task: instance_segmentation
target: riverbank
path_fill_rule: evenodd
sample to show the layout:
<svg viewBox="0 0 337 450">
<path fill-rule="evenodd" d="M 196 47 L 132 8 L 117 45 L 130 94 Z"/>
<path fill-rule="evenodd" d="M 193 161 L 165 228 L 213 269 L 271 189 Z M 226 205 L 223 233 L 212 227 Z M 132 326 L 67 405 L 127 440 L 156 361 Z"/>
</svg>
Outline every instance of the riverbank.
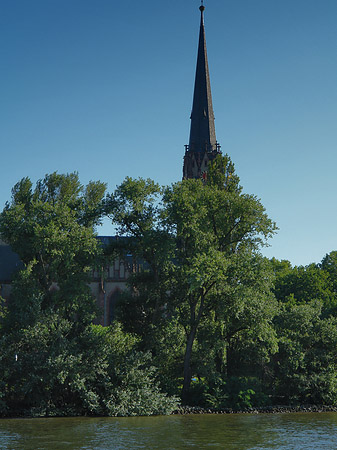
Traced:
<svg viewBox="0 0 337 450">
<path fill-rule="evenodd" d="M 224 409 L 206 408 L 195 406 L 183 406 L 181 405 L 169 415 L 214 415 L 247 414 L 271 414 L 294 413 L 316 413 L 333 412 L 337 413 L 337 406 L 325 405 L 305 405 L 291 406 L 279 405 L 273 406 L 255 407 L 243 409 L 223 408 Z M 100 417 L 104 418 L 113 417 L 132 417 L 130 416 L 91 416 L 61 415 L 56 415 L 51 416 L 45 415 L 22 415 L 24 416 L 16 415 L 1 416 L 0 420 L 10 419 L 14 419 L 18 420 L 23 419 L 63 418 L 66 419 L 85 417 L 97 418 Z M 132 416 L 135 417 L 151 417 L 151 415 L 146 416 Z"/>
<path fill-rule="evenodd" d="M 225 408 L 221 409 L 184 406 L 179 406 L 176 410 L 171 413 L 174 415 L 204 414 L 276 414 L 285 413 L 306 412 L 311 413 L 333 412 L 337 412 L 337 406 L 317 405 L 308 405 L 288 406 L 278 405 L 276 406 L 270 406 L 258 407 L 243 409 L 239 409 Z"/>
</svg>

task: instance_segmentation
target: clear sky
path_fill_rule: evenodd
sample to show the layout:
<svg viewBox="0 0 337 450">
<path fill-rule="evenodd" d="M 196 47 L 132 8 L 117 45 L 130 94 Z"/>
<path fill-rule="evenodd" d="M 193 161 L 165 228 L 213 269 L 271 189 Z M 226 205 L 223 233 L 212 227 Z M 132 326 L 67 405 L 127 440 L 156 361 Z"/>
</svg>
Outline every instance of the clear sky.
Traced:
<svg viewBox="0 0 337 450">
<path fill-rule="evenodd" d="M 10 197 L 12 186 L 25 175 L 35 181 L 54 171 L 62 173 L 78 171 L 82 182 L 97 180 L 106 181 L 110 192 L 127 176 L 151 178 L 164 185 L 181 180 L 184 146 L 188 141 L 200 16 L 198 0 L 167 1 L 159 0 L 0 0 L 0 148 L 1 154 L 0 209 Z M 245 191 L 258 196 L 280 229 L 264 254 L 303 265 L 320 261 L 325 254 L 337 248 L 337 151 L 337 0 L 205 0 L 205 23 L 217 138 L 224 152 L 231 156 Z M 112 229 L 107 222 L 98 234 L 112 234 Z"/>
</svg>

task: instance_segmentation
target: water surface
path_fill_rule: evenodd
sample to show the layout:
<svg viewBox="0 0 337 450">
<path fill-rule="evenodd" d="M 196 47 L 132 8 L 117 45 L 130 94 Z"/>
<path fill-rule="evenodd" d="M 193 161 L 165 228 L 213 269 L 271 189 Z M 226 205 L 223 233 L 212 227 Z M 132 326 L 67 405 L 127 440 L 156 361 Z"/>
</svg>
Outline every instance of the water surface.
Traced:
<svg viewBox="0 0 337 450">
<path fill-rule="evenodd" d="M 82 450 L 161 449 L 166 450 L 194 449 L 259 450 L 265 449 L 294 450 L 304 449 L 308 450 L 337 449 L 337 413 L 291 413 L 285 414 L 247 415 L 243 414 L 233 415 L 198 415 L 136 418 L 70 418 L 38 419 L 20 419 L 0 420 L 0 450 Z"/>
</svg>

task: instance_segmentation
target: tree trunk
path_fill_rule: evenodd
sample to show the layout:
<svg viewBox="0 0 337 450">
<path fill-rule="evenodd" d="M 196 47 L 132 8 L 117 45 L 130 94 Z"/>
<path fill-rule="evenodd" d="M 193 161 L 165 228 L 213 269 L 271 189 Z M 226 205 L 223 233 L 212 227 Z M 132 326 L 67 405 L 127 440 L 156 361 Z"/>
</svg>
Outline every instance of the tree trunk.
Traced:
<svg viewBox="0 0 337 450">
<path fill-rule="evenodd" d="M 191 363 L 192 349 L 195 337 L 196 331 L 196 327 L 194 327 L 191 331 L 189 335 L 187 340 L 185 353 L 184 360 L 184 377 L 182 395 L 182 401 L 185 405 L 188 399 L 188 394 L 190 389 L 192 373 L 191 368 Z"/>
<path fill-rule="evenodd" d="M 223 349 L 216 351 L 215 359 L 215 363 L 216 371 L 220 374 L 222 374 L 224 371 L 224 356 L 225 350 Z"/>
<path fill-rule="evenodd" d="M 184 378 L 182 394 L 182 401 L 185 405 L 188 399 L 188 394 L 190 389 L 192 373 L 191 368 L 191 361 L 192 351 L 193 345 L 197 330 L 199 324 L 203 313 L 205 297 L 203 292 L 201 291 L 199 299 L 200 299 L 200 306 L 196 315 L 197 303 L 199 302 L 193 303 L 195 302 L 190 303 L 190 331 L 187 338 L 185 354 L 184 359 Z"/>
<path fill-rule="evenodd" d="M 159 322 L 160 316 L 161 311 L 160 311 L 162 304 L 161 294 L 161 290 L 159 286 L 159 278 L 158 271 L 156 267 L 154 267 L 153 270 L 154 281 L 155 289 L 156 300 L 154 309 L 152 317 L 152 323 L 155 325 Z"/>
<path fill-rule="evenodd" d="M 226 373 L 227 377 L 235 376 L 234 375 L 234 370 L 235 372 L 234 363 L 234 351 L 232 339 L 229 339 L 228 342 L 226 352 Z"/>
</svg>

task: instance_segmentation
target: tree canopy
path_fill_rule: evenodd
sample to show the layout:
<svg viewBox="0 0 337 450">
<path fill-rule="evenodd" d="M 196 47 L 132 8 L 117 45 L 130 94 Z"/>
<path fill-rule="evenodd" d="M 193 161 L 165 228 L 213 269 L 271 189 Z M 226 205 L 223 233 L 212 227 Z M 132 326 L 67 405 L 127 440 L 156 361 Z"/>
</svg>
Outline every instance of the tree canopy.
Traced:
<svg viewBox="0 0 337 450">
<path fill-rule="evenodd" d="M 337 341 L 337 251 L 327 254 L 320 263 L 293 267 L 289 261 L 267 260 L 260 251 L 278 229 L 257 197 L 244 192 L 232 161 L 227 155 L 218 157 L 210 164 L 205 180 L 189 179 L 166 186 L 160 186 L 152 180 L 127 178 L 111 193 L 106 193 L 106 184 L 92 181 L 83 187 L 76 173 L 47 175 L 33 186 L 29 178 L 24 178 L 13 187 L 12 197 L 0 215 L 0 235 L 20 257 L 23 267 L 13 280 L 10 302 L 0 304 L 0 415 L 135 415 L 171 413 L 179 400 L 186 404 L 219 408 L 243 408 L 273 403 L 312 403 L 337 404 L 337 362 L 335 352 Z M 92 269 L 128 255 L 138 268 L 129 274 L 126 287 L 119 297 L 111 327 L 93 325 L 100 313 L 89 287 Z M 96 235 L 96 228 L 106 216 L 110 219 L 119 236 L 103 249 Z"/>
<path fill-rule="evenodd" d="M 192 355 L 199 328 L 216 318 L 216 322 L 221 323 L 223 347 L 227 349 L 229 337 L 254 325 L 254 314 L 262 321 L 270 322 L 273 300 L 270 292 L 271 274 L 258 250 L 276 230 L 276 226 L 268 217 L 260 201 L 254 196 L 243 193 L 229 157 L 219 157 L 210 168 L 207 182 L 191 179 L 182 181 L 162 190 L 151 181 L 126 179 L 109 198 L 109 213 L 119 228 L 121 235 L 130 237 L 132 242 L 137 242 L 137 254 L 144 258 L 151 269 L 141 274 L 146 277 L 146 284 L 139 275 L 129 280 L 143 304 L 144 298 L 155 297 L 152 307 L 154 314 L 147 324 L 147 331 L 156 324 L 157 310 L 165 311 L 165 317 L 175 318 L 184 331 L 185 339 L 183 370 L 183 398 L 187 401 L 191 383 L 195 370 L 192 366 Z M 240 326 L 233 326 L 233 320 L 228 320 L 229 316 L 237 319 L 241 316 Z M 129 323 L 133 319 L 127 314 Z"/>
<path fill-rule="evenodd" d="M 140 353 L 136 348 L 137 338 L 126 334 L 117 323 L 113 329 L 104 329 L 91 323 L 99 313 L 88 284 L 93 267 L 100 261 L 102 251 L 95 233 L 95 226 L 100 223 L 104 207 L 105 183 L 91 182 L 86 186 L 82 186 L 76 173 L 64 175 L 54 173 L 38 181 L 34 189 L 30 180 L 26 177 L 13 187 L 11 202 L 7 203 L 0 217 L 0 234 L 19 255 L 24 266 L 14 281 L 7 314 L 3 317 L 3 328 L 0 337 L 0 381 L 1 385 L 0 412 L 5 415 L 88 415 L 132 415 L 155 414 L 170 412 L 175 406 L 177 400 L 168 398 L 158 387 L 150 354 Z"/>
</svg>

